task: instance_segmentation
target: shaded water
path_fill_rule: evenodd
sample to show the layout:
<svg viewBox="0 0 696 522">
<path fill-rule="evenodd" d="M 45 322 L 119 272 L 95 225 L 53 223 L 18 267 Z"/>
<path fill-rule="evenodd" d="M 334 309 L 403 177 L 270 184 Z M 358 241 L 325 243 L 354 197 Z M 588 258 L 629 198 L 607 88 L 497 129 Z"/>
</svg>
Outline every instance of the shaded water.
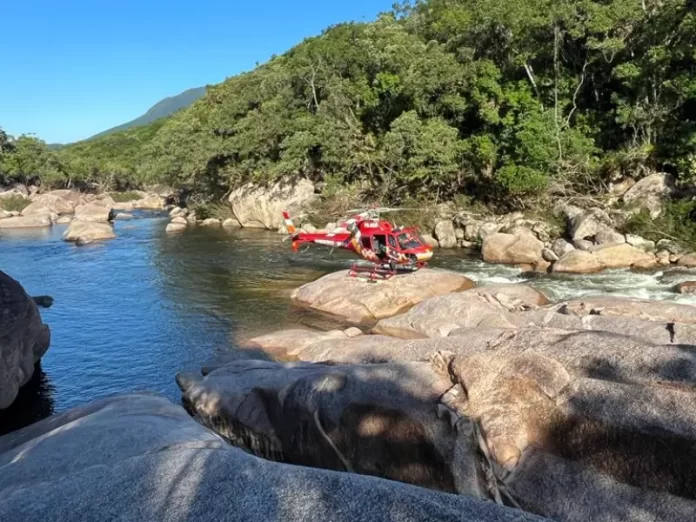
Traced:
<svg viewBox="0 0 696 522">
<path fill-rule="evenodd" d="M 288 296 L 292 289 L 331 271 L 351 266 L 353 258 L 347 253 L 316 248 L 295 255 L 277 233 L 251 230 L 193 229 L 178 235 L 165 235 L 167 216 L 142 213 L 137 220 L 116 222 L 117 240 L 81 247 L 60 241 L 65 225 L 39 231 L 0 232 L 0 268 L 21 282 L 31 295 L 46 294 L 55 297 L 55 305 L 41 314 L 52 330 L 52 342 L 39 371 L 16 404 L 0 416 L 0 432 L 106 395 L 149 390 L 179 401 L 174 375 L 184 369 L 196 369 L 223 356 L 246 338 L 280 328 L 299 324 L 324 328 L 333 326 L 329 320 L 291 307 Z M 589 276 L 536 278 L 527 281 L 519 270 L 483 264 L 456 251 L 438 251 L 433 265 L 461 271 L 481 283 L 526 281 L 542 289 L 553 301 L 584 294 L 611 293 L 696 303 L 695 298 L 678 296 L 669 289 L 680 280 L 696 279 L 693 274 L 638 274 L 622 271 Z"/>
</svg>

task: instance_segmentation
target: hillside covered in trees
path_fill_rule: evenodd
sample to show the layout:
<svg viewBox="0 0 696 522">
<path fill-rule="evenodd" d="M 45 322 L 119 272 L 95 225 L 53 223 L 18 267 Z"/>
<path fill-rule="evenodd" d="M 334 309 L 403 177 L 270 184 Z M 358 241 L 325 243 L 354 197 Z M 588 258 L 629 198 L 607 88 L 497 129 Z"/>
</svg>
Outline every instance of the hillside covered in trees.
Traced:
<svg viewBox="0 0 696 522">
<path fill-rule="evenodd" d="M 52 151 L 34 137 L 0 138 L 0 173 L 5 178 L 25 181 L 38 177 L 42 184 L 56 187 L 95 183 L 102 188 L 128 188 L 150 183 L 167 183 L 215 200 L 244 181 L 267 182 L 283 176 L 304 176 L 325 182 L 327 187 L 353 186 L 374 200 L 396 203 L 411 199 L 450 200 L 464 194 L 486 203 L 518 207 L 541 198 L 598 192 L 612 179 L 627 175 L 638 177 L 655 170 L 672 172 L 683 185 L 696 178 L 696 8 L 695 0 L 520 0 L 425 0 L 400 5 L 374 22 L 337 25 L 253 70 L 211 87 L 203 98 L 167 119 Z"/>
</svg>

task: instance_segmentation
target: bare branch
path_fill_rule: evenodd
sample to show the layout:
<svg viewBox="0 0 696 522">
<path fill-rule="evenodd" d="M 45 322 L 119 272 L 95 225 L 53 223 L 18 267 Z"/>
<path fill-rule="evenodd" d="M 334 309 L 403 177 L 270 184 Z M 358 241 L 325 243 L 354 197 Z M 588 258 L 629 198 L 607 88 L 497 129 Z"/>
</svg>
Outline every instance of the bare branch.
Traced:
<svg viewBox="0 0 696 522">
<path fill-rule="evenodd" d="M 580 81 L 574 93 L 573 98 L 573 107 L 568 116 L 566 122 L 565 126 L 569 128 L 571 120 L 578 107 L 577 104 L 577 98 L 580 92 L 585 80 L 586 74 L 586 70 L 590 61 L 586 58 L 583 66 Z"/>
</svg>

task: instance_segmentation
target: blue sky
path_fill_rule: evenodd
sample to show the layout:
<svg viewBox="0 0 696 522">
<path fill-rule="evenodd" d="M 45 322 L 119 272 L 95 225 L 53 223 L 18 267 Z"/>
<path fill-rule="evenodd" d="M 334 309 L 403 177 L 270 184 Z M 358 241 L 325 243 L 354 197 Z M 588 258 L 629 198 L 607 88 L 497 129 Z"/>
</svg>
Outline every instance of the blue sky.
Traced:
<svg viewBox="0 0 696 522">
<path fill-rule="evenodd" d="M 320 33 L 327 26 L 348 20 L 369 21 L 390 8 L 394 0 L 281 0 L 229 1 L 131 0 L 25 0 L 4 2 L 0 14 L 0 127 L 10 134 L 34 133 L 51 144 L 76 141 L 139 116 L 157 101 L 192 87 L 216 83 L 265 61 L 273 54 L 280 54 L 306 37 Z"/>
</svg>

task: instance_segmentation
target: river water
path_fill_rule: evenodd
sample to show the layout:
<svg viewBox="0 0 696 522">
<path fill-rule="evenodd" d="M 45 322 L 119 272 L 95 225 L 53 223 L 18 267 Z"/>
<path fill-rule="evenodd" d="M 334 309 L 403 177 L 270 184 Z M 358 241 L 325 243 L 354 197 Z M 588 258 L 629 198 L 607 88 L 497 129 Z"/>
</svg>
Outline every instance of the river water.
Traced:
<svg viewBox="0 0 696 522">
<path fill-rule="evenodd" d="M 292 289 L 325 274 L 351 265 L 353 259 L 348 253 L 317 248 L 294 254 L 277 233 L 251 230 L 191 229 L 182 234 L 168 235 L 163 232 L 168 221 L 165 214 L 141 213 L 135 220 L 115 222 L 117 240 L 81 247 L 60 240 L 66 226 L 55 226 L 48 230 L 0 232 L 0 269 L 20 281 L 31 295 L 52 295 L 56 301 L 51 309 L 42 310 L 42 317 L 52 330 L 52 344 L 34 378 L 11 408 L 0 413 L 0 434 L 50 415 L 104 396 L 139 391 L 156 392 L 178 402 L 179 394 L 174 379 L 175 373 L 218 360 L 245 339 L 283 327 L 301 325 L 322 328 L 334 326 L 329 319 L 292 308 L 288 299 Z M 458 251 L 437 251 L 432 265 L 460 271 L 480 283 L 528 282 L 547 294 L 552 301 L 591 294 L 610 294 L 696 303 L 696 298 L 676 295 L 670 289 L 680 281 L 696 279 L 696 274 L 667 272 L 645 273 L 615 271 L 589 276 L 550 276 L 527 278 L 517 269 L 485 264 Z"/>
</svg>

